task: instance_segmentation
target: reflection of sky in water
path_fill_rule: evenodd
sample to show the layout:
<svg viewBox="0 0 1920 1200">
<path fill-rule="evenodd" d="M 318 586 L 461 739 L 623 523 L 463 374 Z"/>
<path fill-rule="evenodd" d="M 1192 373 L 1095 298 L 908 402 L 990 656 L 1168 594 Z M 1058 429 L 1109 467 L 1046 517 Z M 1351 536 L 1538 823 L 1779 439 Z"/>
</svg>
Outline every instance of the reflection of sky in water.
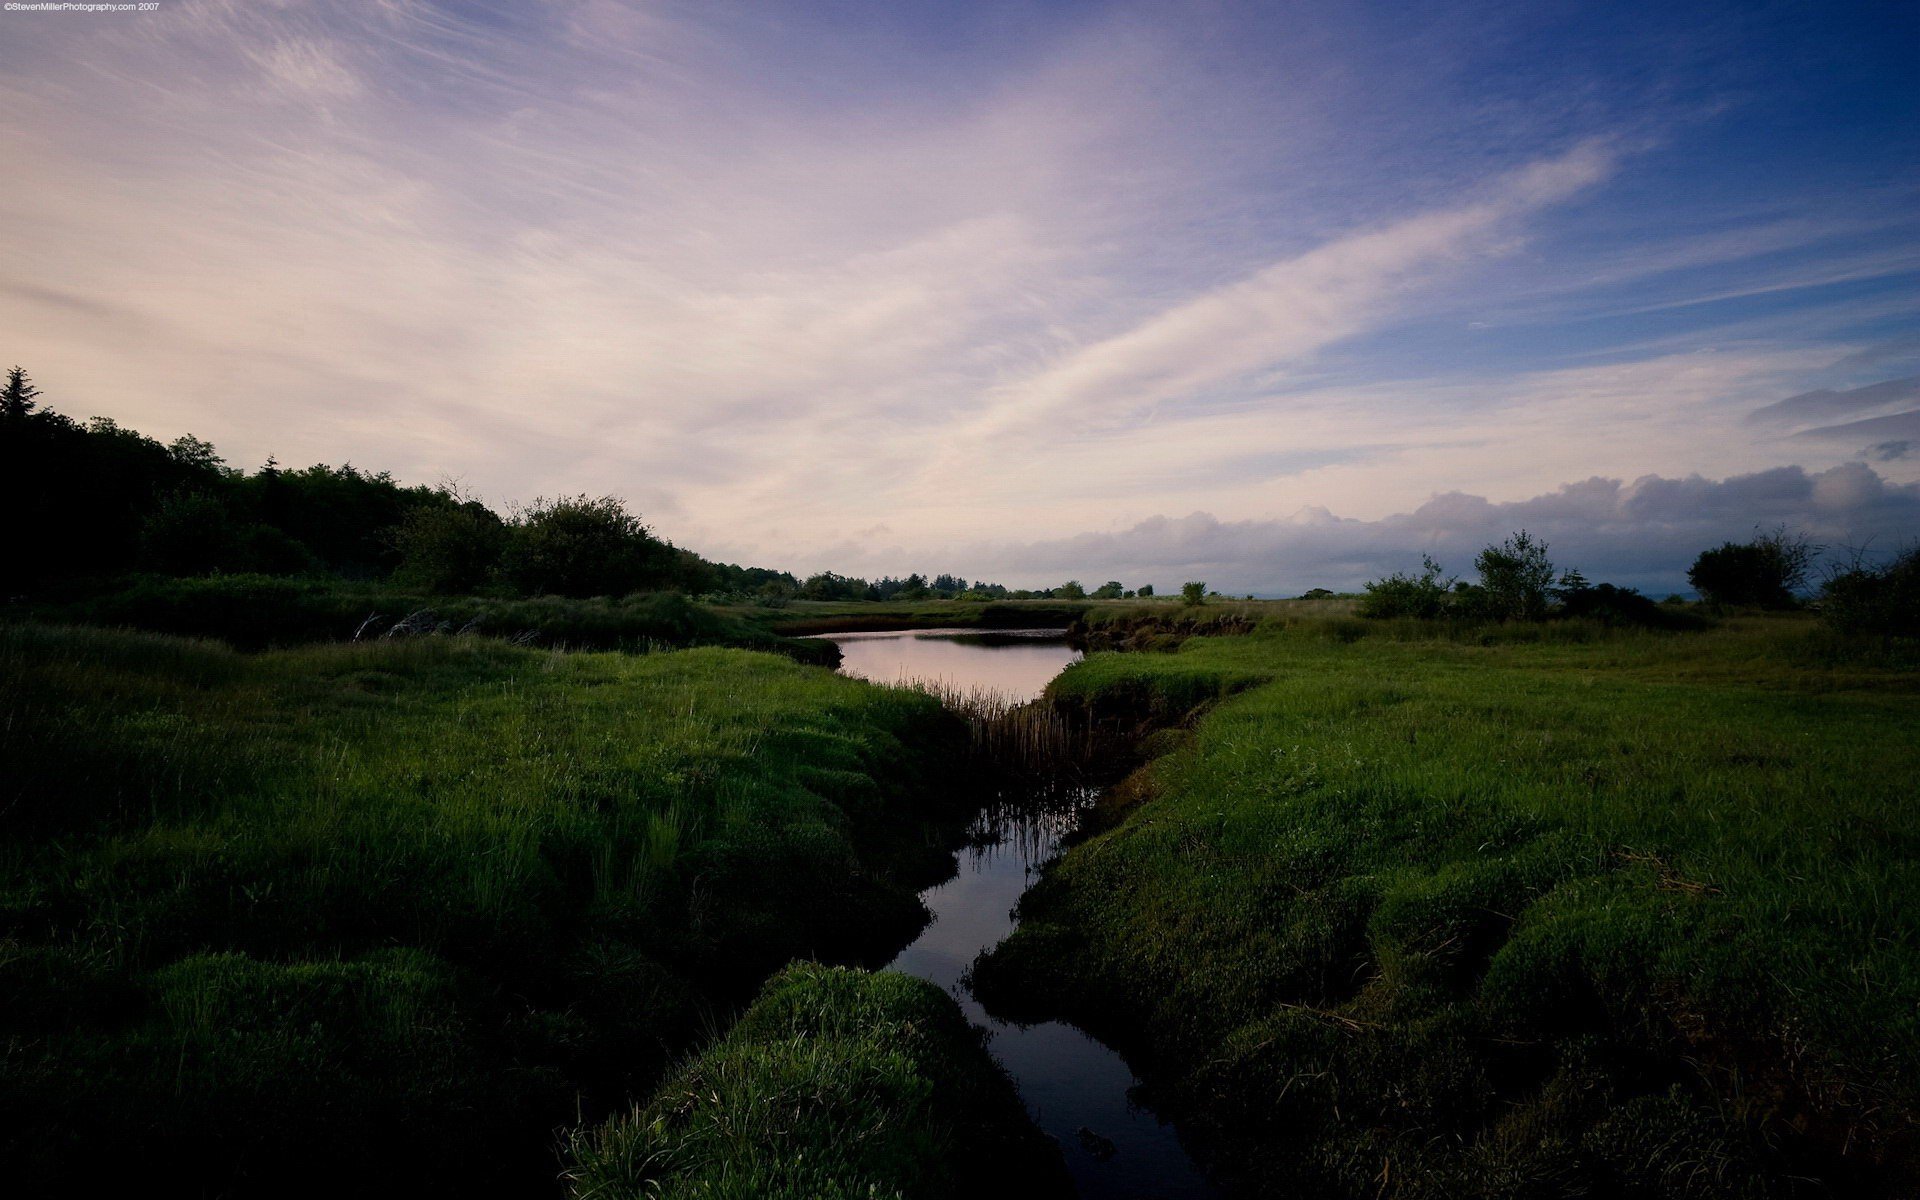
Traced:
<svg viewBox="0 0 1920 1200">
<path fill-rule="evenodd" d="M 991 1031 L 990 1050 L 1012 1076 L 1038 1125 L 1057 1140 L 1082 1197 L 1127 1200 L 1216 1196 L 1190 1162 L 1171 1128 L 1129 1101 L 1136 1078 L 1118 1054 L 1069 1025 L 1053 1021 L 1021 1029 L 992 1019 L 961 985 L 962 974 L 978 954 L 1013 931 L 1012 908 L 1078 817 L 1074 806 L 1092 799 L 1080 792 L 1058 800 L 1051 812 L 983 814 L 983 846 L 962 853 L 956 877 L 921 894 L 935 920 L 889 967 L 936 982 L 954 995 L 971 1020 Z M 832 635 L 844 653 L 842 671 L 876 681 L 938 680 L 962 689 L 987 688 L 1021 698 L 1037 697 L 1050 679 L 1078 656 L 1051 630 L 1044 636 L 983 639 L 954 636 L 964 631 Z M 1110 1141 L 1115 1151 L 1104 1160 L 1082 1143 L 1082 1128 Z"/>
<path fill-rule="evenodd" d="M 1000 941 L 1013 930 L 1012 910 L 1071 822 L 1065 813 L 1039 826 L 1010 820 L 1001 826 L 999 841 L 961 854 L 956 877 L 921 894 L 935 918 L 918 939 L 899 954 L 889 967 L 934 981 L 954 994 L 971 1020 L 991 1031 L 990 1049 L 1014 1079 L 1037 1125 L 1059 1141 L 1082 1198 L 1137 1199 L 1216 1196 L 1195 1170 L 1171 1127 L 1129 1101 L 1137 1079 L 1118 1054 L 1070 1025 L 1055 1021 L 1022 1028 L 995 1021 L 960 985 L 961 974 L 982 950 Z M 1104 1161 L 1083 1144 L 1078 1132 L 1084 1128 L 1112 1142 L 1116 1152 Z"/>
<path fill-rule="evenodd" d="M 837 634 L 829 636 L 843 651 L 842 672 L 878 683 L 941 682 L 967 690 L 980 687 L 1024 700 L 1038 698 L 1047 683 L 1067 665 L 1081 658 L 1079 652 L 1068 647 L 1060 630 L 982 633 L 978 630 L 937 630 L 927 631 Z"/>
</svg>

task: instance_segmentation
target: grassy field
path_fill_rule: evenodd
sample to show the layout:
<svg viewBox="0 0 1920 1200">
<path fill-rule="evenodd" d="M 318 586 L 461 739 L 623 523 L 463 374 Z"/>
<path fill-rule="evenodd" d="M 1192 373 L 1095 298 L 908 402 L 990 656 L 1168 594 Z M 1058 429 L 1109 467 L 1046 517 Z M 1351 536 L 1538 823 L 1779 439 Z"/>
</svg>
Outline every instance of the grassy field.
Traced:
<svg viewBox="0 0 1920 1200">
<path fill-rule="evenodd" d="M 648 1104 L 576 1137 L 573 1179 L 579 1200 L 669 1200 L 722 1196 L 770 1200 L 934 1200 L 981 1196 L 1065 1196 L 1071 1191 L 1056 1147 L 1030 1124 L 1010 1081 L 982 1050 L 981 1037 L 938 986 L 893 972 L 876 974 L 804 964 L 775 977 L 737 1025 L 679 1070 Z"/>
<path fill-rule="evenodd" d="M 0 606 L 0 615 L 12 621 L 105 626 L 217 639 L 247 650 L 334 641 L 377 640 L 435 632 L 469 632 L 543 647 L 638 651 L 691 646 L 724 645 L 776 651 L 803 661 L 832 665 L 832 646 L 771 633 L 760 609 L 719 610 L 670 591 L 595 598 L 433 595 L 386 583 L 254 575 L 187 577 L 137 576 L 111 588 Z"/>
<path fill-rule="evenodd" d="M 815 601 L 795 600 L 776 607 L 753 605 L 716 605 L 716 613 L 776 636 L 799 636 L 828 633 L 925 628 L 1065 628 L 1092 610 L 1110 606 L 1134 608 L 1139 603 L 1114 601 L 1014 600 L 985 601 L 931 600 L 910 602 L 862 601 Z"/>
<path fill-rule="evenodd" d="M 635 656 L 533 650 L 475 638 L 422 638 L 241 654 L 219 644 L 149 634 L 20 625 L 0 628 L 0 860 L 0 1164 L 23 1196 L 80 1180 L 186 1194 L 538 1193 L 561 1169 L 556 1133 L 642 1094 L 776 967 L 801 954 L 852 962 L 887 955 L 925 920 L 914 893 L 965 815 L 926 781 L 960 776 L 966 732 L 928 696 L 867 686 L 781 657 L 718 648 Z"/>
<path fill-rule="evenodd" d="M 1199 702 L 1213 707 L 1120 794 L 1139 801 L 1111 828 L 1072 849 L 1023 903 L 1021 929 L 976 969 L 988 1003 L 1036 1017 L 1064 1015 L 1132 1050 L 1213 1169 L 1254 1196 L 1912 1195 L 1920 1049 L 1920 674 L 1825 634 L 1810 618 L 1736 618 L 1701 634 L 1622 631 L 1575 623 L 1476 630 L 1375 622 L 1270 605 L 1258 633 L 1184 641 L 1176 653 L 1095 655 L 1053 685 L 1057 704 L 1164 726 Z"/>
</svg>

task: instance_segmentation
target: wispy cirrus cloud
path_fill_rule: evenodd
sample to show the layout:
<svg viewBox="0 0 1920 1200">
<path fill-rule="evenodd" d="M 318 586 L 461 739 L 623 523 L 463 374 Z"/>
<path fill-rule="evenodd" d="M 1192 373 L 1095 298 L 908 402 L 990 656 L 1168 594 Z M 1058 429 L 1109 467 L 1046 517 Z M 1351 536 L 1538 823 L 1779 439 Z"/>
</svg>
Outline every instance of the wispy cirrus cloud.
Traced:
<svg viewBox="0 0 1920 1200">
<path fill-rule="evenodd" d="M 1203 509 L 1230 523 L 1316 506 L 1378 520 L 1456 488 L 1513 499 L 1589 475 L 1736 475 L 1791 461 L 1817 472 L 1866 455 L 1867 436 L 1805 437 L 1742 417 L 1786 395 L 1858 388 L 1902 373 L 1915 289 L 1898 268 L 1917 248 L 1887 129 L 1839 162 L 1834 137 L 1798 148 L 1810 178 L 1877 172 L 1870 187 L 1754 187 L 1749 148 L 1714 141 L 1744 118 L 1736 82 L 1766 77 L 1765 62 L 1729 59 L 1725 23 L 1697 30 L 1677 16 L 1581 29 L 1577 56 L 1541 40 L 1554 15 L 1490 9 L 1387 18 L 1346 7 L 1055 5 L 718 6 L 670 1 L 541 5 L 180 0 L 147 17 L 84 21 L 8 13 L 0 27 L 0 94 L 13 147 L 0 204 L 0 329 L 58 406 L 215 439 L 238 462 L 354 459 L 424 481 L 454 475 L 497 502 L 578 489 L 623 493 L 673 536 L 705 550 L 805 569 L 928 552 L 1017 528 L 1039 535 Z M 1889 479 L 1917 468 L 1887 451 Z"/>
</svg>

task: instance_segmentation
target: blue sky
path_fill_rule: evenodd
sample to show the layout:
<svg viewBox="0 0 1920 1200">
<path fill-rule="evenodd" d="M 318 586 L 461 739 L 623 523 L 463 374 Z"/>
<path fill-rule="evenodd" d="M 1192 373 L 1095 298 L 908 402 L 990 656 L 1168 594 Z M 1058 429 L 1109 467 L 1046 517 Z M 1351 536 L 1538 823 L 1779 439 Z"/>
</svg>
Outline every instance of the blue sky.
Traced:
<svg viewBox="0 0 1920 1200">
<path fill-rule="evenodd" d="M 167 0 L 156 13 L 0 13 L 0 78 L 11 169 L 0 199 L 0 352 L 30 369 L 57 407 L 214 440 L 238 463 L 354 460 L 421 481 L 453 479 L 498 504 L 576 490 L 623 494 L 665 534 L 706 553 L 804 570 L 950 570 L 1032 584 L 1096 575 L 1166 585 L 1197 575 L 1237 592 L 1348 585 L 1432 550 L 1461 557 L 1517 520 L 1547 529 L 1561 558 L 1650 589 L 1673 588 L 1697 544 L 1785 522 L 1829 543 L 1890 545 L 1919 532 L 1920 246 L 1920 14 L 1911 4 L 789 3 L 231 3 Z"/>
</svg>

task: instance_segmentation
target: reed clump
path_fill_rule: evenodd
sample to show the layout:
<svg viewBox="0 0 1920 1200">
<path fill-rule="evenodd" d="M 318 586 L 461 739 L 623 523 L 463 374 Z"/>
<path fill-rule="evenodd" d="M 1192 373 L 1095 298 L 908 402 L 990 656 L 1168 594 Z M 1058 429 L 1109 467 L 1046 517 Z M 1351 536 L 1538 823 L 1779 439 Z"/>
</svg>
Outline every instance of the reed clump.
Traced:
<svg viewBox="0 0 1920 1200">
<path fill-rule="evenodd" d="M 904 680 L 893 686 L 930 695 L 966 723 L 971 751 L 976 761 L 1029 782 L 1056 780 L 1076 783 L 1084 780 L 1095 762 L 1101 744 L 1090 721 L 1071 711 L 1059 708 L 1045 700 L 1025 700 L 996 689 L 941 680 Z"/>
</svg>

